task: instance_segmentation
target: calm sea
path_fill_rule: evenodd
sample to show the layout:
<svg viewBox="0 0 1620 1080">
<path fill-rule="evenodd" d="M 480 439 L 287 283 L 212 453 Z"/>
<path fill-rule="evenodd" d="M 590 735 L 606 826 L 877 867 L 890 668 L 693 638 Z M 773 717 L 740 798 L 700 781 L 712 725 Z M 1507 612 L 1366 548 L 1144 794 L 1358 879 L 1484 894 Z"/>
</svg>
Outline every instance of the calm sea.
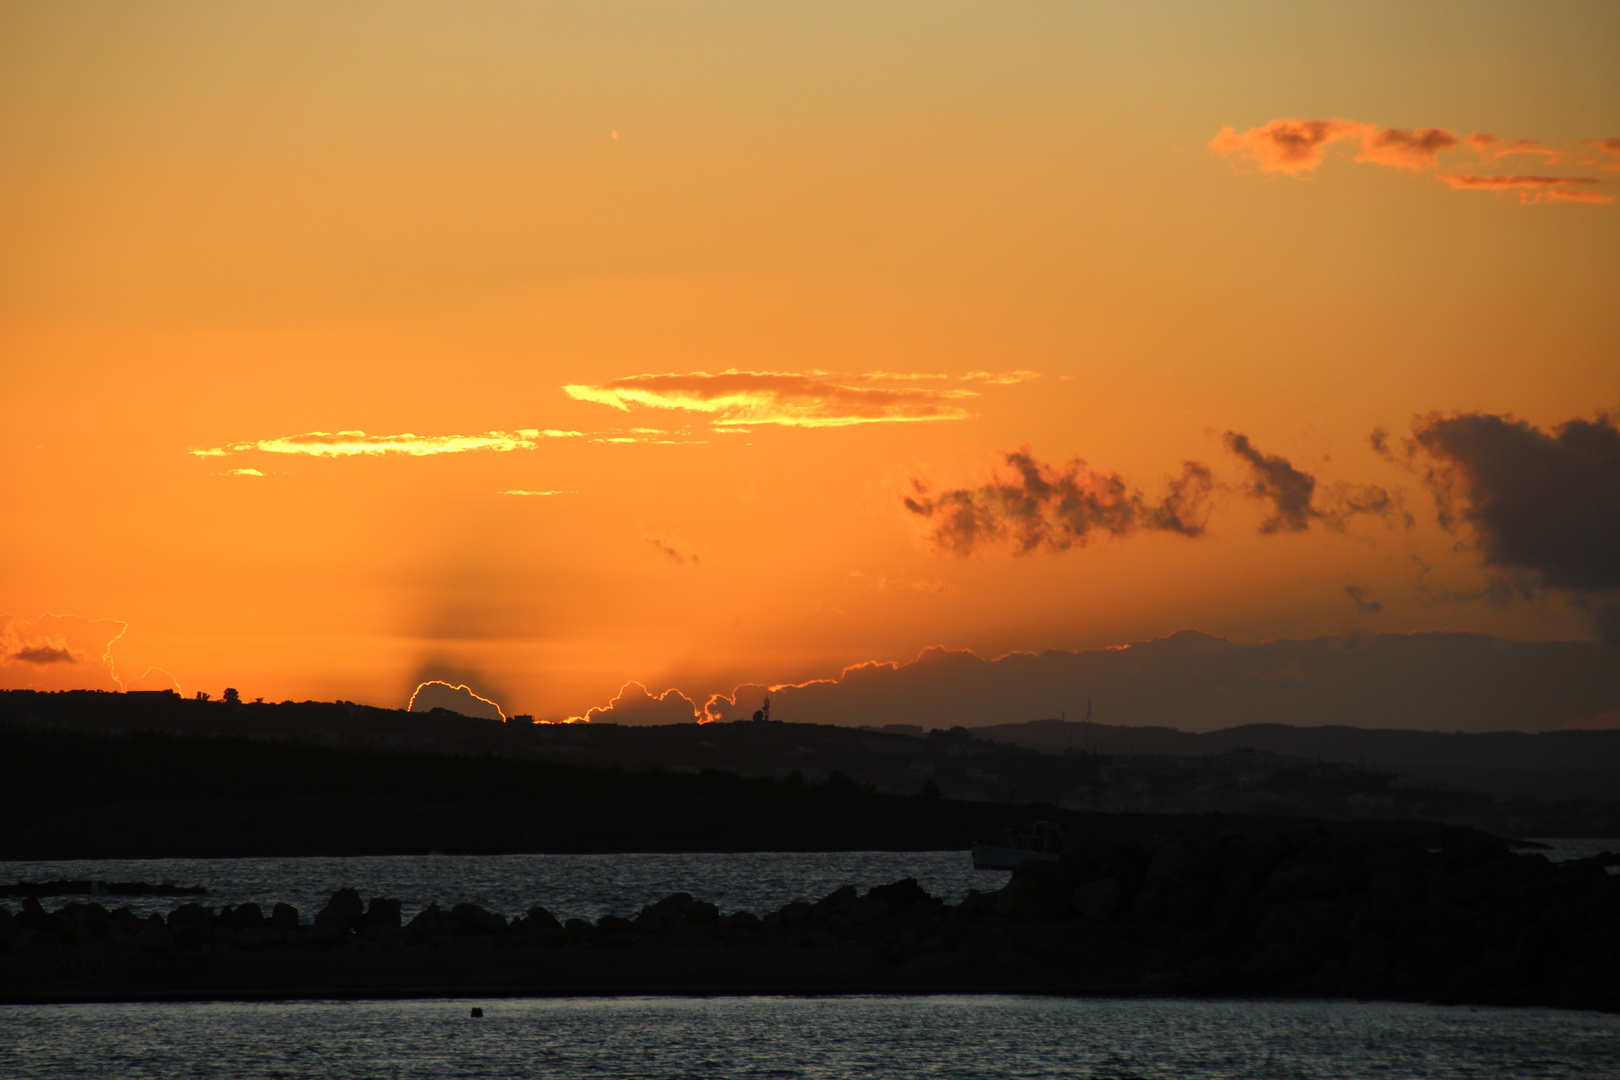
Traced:
<svg viewBox="0 0 1620 1080">
<path fill-rule="evenodd" d="M 956 997 L 526 999 L 99 1005 L 0 1007 L 0 1075 L 10 1078 L 343 1078 L 674 1077 L 1071 1078 L 1599 1078 L 1620 1076 L 1620 1017 L 1578 1012 L 1328 1002 L 1002 997 Z"/>
</svg>

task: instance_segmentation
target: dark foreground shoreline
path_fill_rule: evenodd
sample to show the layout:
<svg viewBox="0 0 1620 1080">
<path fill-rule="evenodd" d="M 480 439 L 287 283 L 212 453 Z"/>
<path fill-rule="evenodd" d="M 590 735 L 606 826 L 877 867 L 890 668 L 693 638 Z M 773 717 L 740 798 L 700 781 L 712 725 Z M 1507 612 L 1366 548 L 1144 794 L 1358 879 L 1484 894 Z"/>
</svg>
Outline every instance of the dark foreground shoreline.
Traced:
<svg viewBox="0 0 1620 1080">
<path fill-rule="evenodd" d="M 1001 890 L 947 906 L 909 879 L 859 893 L 851 886 L 765 914 L 728 912 L 681 892 L 628 917 L 559 920 L 538 906 L 511 919 L 469 904 L 428 908 L 402 926 L 399 901 L 342 890 L 310 921 L 288 905 L 216 909 L 193 902 L 145 919 L 95 903 L 69 903 L 53 912 L 30 896 L 21 915 L 0 914 L 0 1003 L 117 1001 L 518 996 L 1005 993 L 1344 998 L 1620 1010 L 1620 879 L 1607 873 L 1608 856 L 1555 864 L 1478 832 L 1414 823 L 1276 823 L 1180 818 L 1099 823 L 1061 863 L 1026 863 Z"/>
</svg>

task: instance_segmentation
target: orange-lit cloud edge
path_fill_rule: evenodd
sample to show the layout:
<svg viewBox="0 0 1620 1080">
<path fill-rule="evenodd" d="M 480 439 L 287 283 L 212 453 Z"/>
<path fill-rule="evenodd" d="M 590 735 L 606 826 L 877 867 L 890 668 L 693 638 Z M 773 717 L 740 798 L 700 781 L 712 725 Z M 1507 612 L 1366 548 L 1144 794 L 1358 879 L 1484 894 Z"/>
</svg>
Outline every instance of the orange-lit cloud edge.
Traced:
<svg viewBox="0 0 1620 1080">
<path fill-rule="evenodd" d="M 573 400 L 605 405 L 626 414 L 636 407 L 702 413 L 715 433 L 746 433 L 749 426 L 772 425 L 802 428 L 844 427 L 858 424 L 963 420 L 972 416 L 959 403 L 979 396 L 981 392 L 963 387 L 911 386 L 900 384 L 950 379 L 949 375 L 878 372 L 832 377 L 827 372 L 767 372 L 730 369 L 717 375 L 705 372 L 629 375 L 599 384 L 567 384 L 561 388 Z M 251 452 L 324 458 L 403 456 L 422 457 L 485 451 L 504 452 L 534 449 L 547 439 L 582 439 L 603 444 L 701 445 L 707 441 L 652 427 L 639 426 L 608 433 L 589 434 L 576 430 L 529 428 L 469 435 L 370 435 L 362 430 L 321 431 L 189 449 L 191 456 L 216 458 Z M 1040 372 L 1020 369 L 1000 372 L 975 371 L 959 376 L 957 381 L 1007 387 L 1040 378 Z M 263 476 L 257 469 L 229 469 L 224 475 Z"/>
<path fill-rule="evenodd" d="M 46 611 L 32 618 L 0 613 L 0 682 L 23 689 L 98 689 L 90 683 L 112 684 L 122 693 L 158 674 L 176 690 L 183 692 L 181 685 L 169 671 L 155 665 L 146 667 L 138 676 L 119 675 L 114 649 L 131 627 L 125 620 Z M 51 678 L 59 674 L 72 676 L 64 679 Z"/>
<path fill-rule="evenodd" d="M 490 706 L 496 710 L 503 722 L 508 719 L 508 715 L 498 703 L 477 693 L 470 686 L 463 684 L 453 684 L 443 680 L 434 679 L 421 682 L 414 688 L 405 707 L 405 712 L 413 711 L 416 702 L 418 697 L 424 689 L 435 686 L 465 693 L 474 699 Z"/>
<path fill-rule="evenodd" d="M 1516 191 L 1521 204 L 1561 203 L 1612 204 L 1613 196 L 1586 189 L 1605 182 L 1597 177 L 1554 175 L 1546 172 L 1490 174 L 1474 171 L 1513 156 L 1535 156 L 1543 167 L 1569 167 L 1620 170 L 1620 139 L 1612 138 L 1545 143 L 1527 139 L 1503 139 L 1487 133 L 1473 133 L 1464 139 L 1443 128 L 1401 129 L 1341 118 L 1298 120 L 1284 118 L 1239 132 L 1230 125 L 1222 127 L 1207 145 L 1214 152 L 1235 161 L 1243 161 L 1266 173 L 1279 173 L 1296 178 L 1315 171 L 1325 161 L 1330 149 L 1341 143 L 1357 145 L 1354 161 L 1419 173 L 1431 172 L 1455 191 Z M 1441 171 L 1441 155 L 1464 158 Z"/>
<path fill-rule="evenodd" d="M 805 373 L 729 370 L 715 374 L 704 372 L 631 375 L 596 384 L 567 384 L 563 389 L 572 399 L 605 405 L 625 413 L 636 407 L 701 413 L 718 429 L 739 426 L 773 425 L 807 428 L 840 427 L 859 424 L 961 420 L 971 416 L 960 403 L 980 395 L 978 391 L 958 387 L 898 385 L 909 382 L 934 382 L 946 377 L 937 375 L 903 375 L 881 371 L 840 377 L 817 371 Z M 991 385 L 1009 385 L 1040 377 L 1037 372 L 1020 370 L 1000 373 L 973 372 L 961 377 L 961 381 L 981 381 Z"/>
<path fill-rule="evenodd" d="M 374 436 L 359 430 L 332 432 L 315 431 L 291 436 L 234 443 L 225 447 L 190 449 L 189 454 L 202 457 L 222 457 L 249 451 L 286 455 L 299 455 L 319 458 L 366 457 L 397 455 L 419 457 L 487 450 L 501 452 L 536 448 L 539 439 L 583 437 L 581 432 L 550 429 L 520 429 L 514 432 L 491 431 L 477 436 L 450 435 L 442 436 L 421 436 L 410 433 Z M 240 475 L 252 474 L 245 470 L 232 470 Z"/>
</svg>

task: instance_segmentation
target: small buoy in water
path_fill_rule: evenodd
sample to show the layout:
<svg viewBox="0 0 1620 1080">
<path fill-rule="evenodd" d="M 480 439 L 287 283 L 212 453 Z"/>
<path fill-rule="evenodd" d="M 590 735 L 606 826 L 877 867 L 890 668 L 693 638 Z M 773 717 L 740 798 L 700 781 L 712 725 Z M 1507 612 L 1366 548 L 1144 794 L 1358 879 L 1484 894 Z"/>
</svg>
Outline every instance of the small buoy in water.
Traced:
<svg viewBox="0 0 1620 1080">
<path fill-rule="evenodd" d="M 479 1007 L 472 1007 L 470 1012 L 471 1018 L 483 1018 L 483 1010 Z"/>
</svg>

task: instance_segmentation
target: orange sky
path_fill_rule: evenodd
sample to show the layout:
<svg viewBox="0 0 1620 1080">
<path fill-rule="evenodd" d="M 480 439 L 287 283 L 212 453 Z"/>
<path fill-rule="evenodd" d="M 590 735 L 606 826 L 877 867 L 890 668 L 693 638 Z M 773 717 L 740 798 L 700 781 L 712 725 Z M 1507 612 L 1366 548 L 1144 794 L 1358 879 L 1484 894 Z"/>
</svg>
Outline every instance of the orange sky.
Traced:
<svg viewBox="0 0 1620 1080">
<path fill-rule="evenodd" d="M 1467 629 L 1521 639 L 1594 638 L 1585 593 L 1549 588 L 1503 597 L 1470 529 L 1442 530 L 1419 456 L 1402 457 L 1418 415 L 1511 415 L 1544 432 L 1620 409 L 1620 201 L 1620 10 L 1611 5 L 1139 4 L 1105 12 L 1071 5 L 0 4 L 0 589 L 0 686 L 140 686 L 403 705 L 424 677 L 465 682 L 511 711 L 559 719 L 608 702 L 628 679 L 702 699 L 740 684 L 803 680 L 941 645 L 978 651 L 1093 648 L 1195 628 L 1245 641 L 1369 630 Z M 1055 509 L 1006 519 L 981 488 L 1024 447 L 1046 476 L 1106 502 L 1110 525 L 1076 534 Z M 1291 525 L 1236 445 L 1316 478 L 1315 495 Z M 1209 470 L 1187 519 L 1167 515 L 1165 494 L 1190 460 Z M 955 491 L 987 530 L 966 541 L 929 499 Z"/>
</svg>

